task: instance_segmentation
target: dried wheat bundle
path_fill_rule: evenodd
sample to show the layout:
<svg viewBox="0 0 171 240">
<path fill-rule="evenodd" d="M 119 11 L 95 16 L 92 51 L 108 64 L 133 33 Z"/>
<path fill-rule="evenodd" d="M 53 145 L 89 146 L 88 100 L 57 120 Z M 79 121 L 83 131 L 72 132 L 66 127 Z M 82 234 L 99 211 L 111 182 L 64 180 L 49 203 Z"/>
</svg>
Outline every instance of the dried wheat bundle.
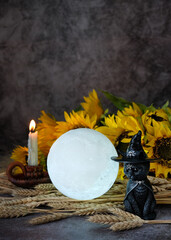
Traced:
<svg viewBox="0 0 171 240">
<path fill-rule="evenodd" d="M 17 187 L 9 182 L 4 174 L 0 175 L 0 193 L 5 193 L 9 195 L 9 197 L 0 197 L 0 218 L 7 218 L 24 216 L 28 214 L 39 213 L 43 213 L 43 216 L 36 217 L 29 221 L 32 224 L 40 224 L 48 222 L 55 221 L 72 216 L 89 216 L 89 221 L 106 224 L 110 224 L 113 231 L 120 230 L 124 230 L 140 226 L 144 223 L 156 223 L 156 221 L 145 221 L 130 213 L 124 211 L 123 202 L 126 189 L 127 180 L 117 180 L 110 190 L 107 193 L 100 197 L 92 200 L 86 201 L 75 200 L 64 196 L 51 184 L 40 184 L 34 187 L 34 189 L 25 189 Z M 157 203 L 166 204 L 171 204 L 171 182 L 165 179 L 161 179 L 150 177 L 149 178 L 153 186 Z M 40 209 L 39 206 L 47 206 L 51 209 Z M 162 220 L 158 223 L 169 223 L 171 222 Z"/>
<path fill-rule="evenodd" d="M 171 220 L 144 220 L 140 218 L 140 217 L 130 213 L 122 210 L 118 208 L 112 208 L 107 210 L 111 213 L 113 214 L 97 214 L 89 217 L 88 220 L 89 221 L 94 223 L 98 223 L 111 225 L 109 229 L 113 231 L 118 231 L 131 229 L 142 226 L 144 224 L 170 224 L 171 222 Z"/>
</svg>

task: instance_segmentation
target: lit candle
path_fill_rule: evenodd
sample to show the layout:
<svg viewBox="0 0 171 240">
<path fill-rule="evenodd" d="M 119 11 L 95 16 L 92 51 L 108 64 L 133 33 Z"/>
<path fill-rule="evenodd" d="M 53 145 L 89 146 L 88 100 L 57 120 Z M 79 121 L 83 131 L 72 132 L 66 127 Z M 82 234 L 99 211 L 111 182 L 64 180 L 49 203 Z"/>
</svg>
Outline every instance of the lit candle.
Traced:
<svg viewBox="0 0 171 240">
<path fill-rule="evenodd" d="M 37 166 L 38 164 L 38 145 L 37 141 L 38 135 L 37 131 L 35 131 L 35 128 L 36 124 L 34 120 L 31 120 L 29 127 L 29 132 L 30 130 L 28 140 L 28 165 L 33 166 Z"/>
</svg>

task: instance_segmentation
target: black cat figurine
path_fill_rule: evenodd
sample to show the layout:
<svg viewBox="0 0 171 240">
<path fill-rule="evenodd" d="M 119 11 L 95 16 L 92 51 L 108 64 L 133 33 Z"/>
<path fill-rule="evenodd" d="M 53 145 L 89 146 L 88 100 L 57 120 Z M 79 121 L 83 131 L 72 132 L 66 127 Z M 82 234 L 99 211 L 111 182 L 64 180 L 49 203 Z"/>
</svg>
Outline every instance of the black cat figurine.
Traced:
<svg viewBox="0 0 171 240">
<path fill-rule="evenodd" d="M 131 140 L 128 148 L 125 154 L 121 152 L 122 158 L 118 158 L 112 157 L 112 161 L 113 160 L 124 163 L 124 171 L 125 175 L 130 179 L 127 184 L 126 195 L 124 200 L 125 210 L 141 217 L 146 220 L 150 220 L 155 219 L 156 215 L 154 210 L 155 210 L 156 203 L 153 192 L 152 187 L 148 179 L 147 180 L 147 175 L 149 171 L 150 165 L 150 161 L 155 159 L 148 159 L 142 147 L 141 142 L 141 130 L 135 135 L 133 136 Z"/>
<path fill-rule="evenodd" d="M 147 163 L 124 163 L 124 172 L 125 174 L 129 179 L 127 186 L 126 195 L 124 200 L 125 210 L 139 216 L 144 219 L 149 220 L 155 219 L 156 215 L 154 211 L 156 204 L 156 203 L 151 185 L 148 179 L 147 180 L 147 176 L 149 169 L 149 162 Z"/>
</svg>

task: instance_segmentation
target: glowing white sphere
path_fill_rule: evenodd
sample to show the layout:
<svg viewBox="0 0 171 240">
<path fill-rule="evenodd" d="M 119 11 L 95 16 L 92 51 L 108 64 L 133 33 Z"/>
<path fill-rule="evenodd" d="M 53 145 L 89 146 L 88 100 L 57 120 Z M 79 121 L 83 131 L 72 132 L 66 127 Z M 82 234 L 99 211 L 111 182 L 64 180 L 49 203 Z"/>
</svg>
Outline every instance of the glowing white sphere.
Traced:
<svg viewBox="0 0 171 240">
<path fill-rule="evenodd" d="M 117 153 L 113 145 L 107 137 L 97 131 L 86 128 L 78 128 L 80 129 L 71 130 L 67 132 L 57 139 L 52 146 L 48 155 L 47 163 L 47 167 L 50 178 L 55 187 L 62 193 L 68 197 L 80 200 L 89 200 L 100 196 L 107 192 L 113 184 L 117 176 L 118 172 L 119 164 L 111 160 L 111 156 L 117 156 Z"/>
</svg>

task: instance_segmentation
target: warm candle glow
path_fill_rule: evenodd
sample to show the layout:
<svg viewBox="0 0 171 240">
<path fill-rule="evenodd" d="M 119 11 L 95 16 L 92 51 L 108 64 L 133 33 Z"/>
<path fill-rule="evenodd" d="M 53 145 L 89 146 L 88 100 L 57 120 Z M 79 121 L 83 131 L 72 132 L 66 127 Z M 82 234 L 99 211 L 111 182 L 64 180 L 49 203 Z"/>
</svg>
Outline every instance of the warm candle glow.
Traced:
<svg viewBox="0 0 171 240">
<path fill-rule="evenodd" d="M 36 124 L 34 120 L 32 120 L 30 121 L 29 130 L 31 131 L 35 131 Z"/>
</svg>

